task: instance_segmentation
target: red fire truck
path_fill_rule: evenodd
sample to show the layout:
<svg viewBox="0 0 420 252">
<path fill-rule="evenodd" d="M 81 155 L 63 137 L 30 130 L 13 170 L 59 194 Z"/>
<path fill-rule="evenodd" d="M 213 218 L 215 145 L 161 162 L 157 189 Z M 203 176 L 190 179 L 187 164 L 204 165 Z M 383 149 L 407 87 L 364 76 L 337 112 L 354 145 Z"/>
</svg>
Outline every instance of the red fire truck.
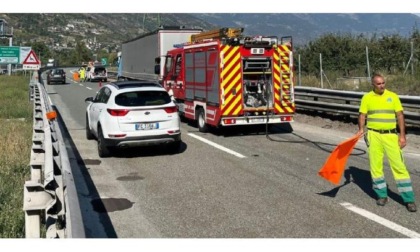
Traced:
<svg viewBox="0 0 420 252">
<path fill-rule="evenodd" d="M 176 48 L 167 52 L 163 73 L 162 84 L 177 103 L 180 114 L 186 118 L 198 121 L 199 132 L 206 132 L 209 126 L 219 127 L 240 125 L 273 124 L 288 122 L 292 122 L 295 111 L 293 84 L 293 71 L 292 40 L 291 36 L 279 38 L 275 36 L 243 36 L 243 28 L 223 28 L 192 35 L 188 43 L 175 45 Z"/>
</svg>

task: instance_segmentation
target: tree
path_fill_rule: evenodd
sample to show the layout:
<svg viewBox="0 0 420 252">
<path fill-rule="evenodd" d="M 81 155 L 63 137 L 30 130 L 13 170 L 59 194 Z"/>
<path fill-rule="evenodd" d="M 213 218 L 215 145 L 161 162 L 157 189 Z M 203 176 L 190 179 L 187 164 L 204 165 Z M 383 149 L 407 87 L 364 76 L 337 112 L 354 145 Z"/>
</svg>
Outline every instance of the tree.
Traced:
<svg viewBox="0 0 420 252">
<path fill-rule="evenodd" d="M 52 58 L 52 53 L 49 49 L 45 43 L 41 42 L 35 42 L 26 46 L 30 46 L 32 49 L 37 55 L 41 62 L 47 62 L 49 58 Z"/>
<path fill-rule="evenodd" d="M 382 68 L 387 71 L 387 73 L 391 74 L 397 70 L 403 70 L 403 66 L 402 62 L 406 61 L 410 55 L 410 47 L 409 43 L 407 39 L 403 39 L 400 35 L 389 35 L 388 36 L 384 36 L 377 41 L 377 46 L 374 47 L 374 53 L 380 57 L 373 59 L 374 64 L 380 68 Z"/>
<path fill-rule="evenodd" d="M 76 65 L 81 65 L 83 61 L 84 62 L 87 62 L 91 60 L 92 58 L 92 53 L 89 51 L 84 42 L 80 41 L 77 41 L 75 49 L 70 53 L 70 57 L 69 64 Z"/>
</svg>

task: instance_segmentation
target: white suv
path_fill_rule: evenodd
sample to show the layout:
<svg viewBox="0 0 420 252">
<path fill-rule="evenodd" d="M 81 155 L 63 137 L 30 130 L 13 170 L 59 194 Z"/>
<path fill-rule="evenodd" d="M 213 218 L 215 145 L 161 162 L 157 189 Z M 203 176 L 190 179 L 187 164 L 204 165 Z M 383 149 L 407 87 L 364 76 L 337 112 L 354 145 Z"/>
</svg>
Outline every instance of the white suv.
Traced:
<svg viewBox="0 0 420 252">
<path fill-rule="evenodd" d="M 96 65 L 98 66 L 94 66 L 90 67 L 89 71 L 87 71 L 87 77 L 86 75 L 87 81 L 88 81 L 92 82 L 97 80 L 100 81 L 107 82 L 108 74 L 107 76 L 107 71 L 105 67 L 101 65 Z"/>
<path fill-rule="evenodd" d="M 100 157 L 105 157 L 110 156 L 112 147 L 129 147 L 155 145 L 167 145 L 172 153 L 178 152 L 181 144 L 180 120 L 176 106 L 167 92 L 160 84 L 152 82 L 130 81 L 118 81 L 104 86 L 97 92 L 96 97 L 89 97 L 84 100 L 89 103 L 86 112 L 86 135 L 87 139 L 92 139 L 96 138 L 98 143 L 98 153 Z"/>
</svg>

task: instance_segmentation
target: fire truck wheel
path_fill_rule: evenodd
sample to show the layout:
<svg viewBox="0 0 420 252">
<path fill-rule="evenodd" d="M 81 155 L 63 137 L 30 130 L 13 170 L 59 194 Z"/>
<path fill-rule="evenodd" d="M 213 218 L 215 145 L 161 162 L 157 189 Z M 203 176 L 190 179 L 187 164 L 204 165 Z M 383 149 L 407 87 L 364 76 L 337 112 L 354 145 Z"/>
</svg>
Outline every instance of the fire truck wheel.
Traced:
<svg viewBox="0 0 420 252">
<path fill-rule="evenodd" d="M 198 109 L 197 114 L 198 112 L 198 125 L 199 131 L 204 133 L 208 132 L 208 126 L 205 121 L 205 113 L 203 108 L 199 108 L 201 109 Z"/>
</svg>

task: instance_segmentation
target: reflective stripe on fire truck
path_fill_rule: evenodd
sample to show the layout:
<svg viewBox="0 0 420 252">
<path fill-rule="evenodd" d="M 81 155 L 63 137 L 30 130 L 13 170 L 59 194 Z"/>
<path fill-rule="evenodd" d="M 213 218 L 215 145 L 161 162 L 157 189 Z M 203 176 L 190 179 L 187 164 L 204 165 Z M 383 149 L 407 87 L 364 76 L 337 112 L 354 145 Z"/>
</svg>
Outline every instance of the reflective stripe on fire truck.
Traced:
<svg viewBox="0 0 420 252">
<path fill-rule="evenodd" d="M 241 60 L 239 47 L 235 46 L 221 45 L 221 50 L 224 56 L 221 60 L 220 64 L 221 74 L 222 101 L 224 101 L 221 105 L 221 112 L 223 116 L 229 116 L 238 115 L 243 108 L 242 93 L 243 92 L 241 82 Z"/>
<path fill-rule="evenodd" d="M 275 61 L 280 60 L 280 69 L 278 69 L 278 65 L 274 63 L 274 78 L 275 82 L 274 86 L 276 91 L 279 90 L 281 93 L 275 92 L 275 110 L 281 113 L 293 113 L 295 109 L 292 97 L 292 85 L 291 81 L 292 73 L 291 65 L 292 59 L 288 58 L 292 56 L 291 52 L 291 48 L 289 44 L 279 45 L 277 51 L 279 55 L 275 54 Z M 279 84 L 278 79 L 280 82 Z"/>
</svg>

